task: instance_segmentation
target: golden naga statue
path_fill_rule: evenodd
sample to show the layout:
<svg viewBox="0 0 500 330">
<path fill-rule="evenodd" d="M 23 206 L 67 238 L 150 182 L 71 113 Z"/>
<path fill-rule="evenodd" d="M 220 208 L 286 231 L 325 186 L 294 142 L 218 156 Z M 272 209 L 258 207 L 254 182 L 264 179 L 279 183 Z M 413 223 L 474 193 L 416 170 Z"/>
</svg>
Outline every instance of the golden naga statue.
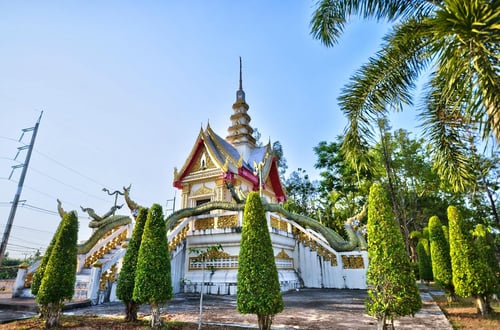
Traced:
<svg viewBox="0 0 500 330">
<path fill-rule="evenodd" d="M 57 208 L 58 212 L 61 218 L 63 218 L 66 213 L 67 213 L 62 207 L 62 203 L 58 198 L 57 201 L 58 204 Z"/>
<path fill-rule="evenodd" d="M 105 214 L 102 216 L 97 215 L 93 209 L 91 208 L 84 208 L 81 206 L 82 211 L 88 213 L 89 216 L 94 220 L 99 222 L 109 217 L 114 214 L 115 211 L 119 209 L 123 206 L 123 204 L 121 205 L 116 205 L 112 206 L 110 210 Z"/>
<path fill-rule="evenodd" d="M 130 193 L 131 185 L 130 183 L 129 187 L 123 187 L 124 194 L 124 198 L 127 205 L 131 211 L 134 216 L 135 217 L 142 206 L 138 204 L 130 198 Z"/>
</svg>

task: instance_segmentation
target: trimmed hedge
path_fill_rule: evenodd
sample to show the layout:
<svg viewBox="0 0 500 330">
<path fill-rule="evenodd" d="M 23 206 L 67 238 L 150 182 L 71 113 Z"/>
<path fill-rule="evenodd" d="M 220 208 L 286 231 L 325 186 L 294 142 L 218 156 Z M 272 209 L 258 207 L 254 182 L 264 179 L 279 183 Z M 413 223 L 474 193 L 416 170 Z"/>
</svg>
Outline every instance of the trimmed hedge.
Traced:
<svg viewBox="0 0 500 330">
<path fill-rule="evenodd" d="M 264 209 L 258 192 L 252 192 L 247 196 L 244 212 L 244 218 L 239 256 L 239 262 L 237 280 L 237 309 L 240 313 L 251 314 L 257 314 L 260 329 L 269 329 L 272 322 L 272 316 L 282 311 L 284 307 L 278 275 L 271 240 Z"/>
<path fill-rule="evenodd" d="M 394 216 L 389 200 L 383 187 L 379 184 L 375 184 L 370 188 L 367 226 L 368 234 L 368 248 L 369 266 L 367 274 L 367 280 L 369 287 L 366 305 L 368 314 L 377 318 L 379 326 L 386 325 L 387 321 L 395 318 L 414 314 L 420 309 L 422 304 L 418 288 L 409 258 L 406 252 L 403 237 Z"/>
</svg>

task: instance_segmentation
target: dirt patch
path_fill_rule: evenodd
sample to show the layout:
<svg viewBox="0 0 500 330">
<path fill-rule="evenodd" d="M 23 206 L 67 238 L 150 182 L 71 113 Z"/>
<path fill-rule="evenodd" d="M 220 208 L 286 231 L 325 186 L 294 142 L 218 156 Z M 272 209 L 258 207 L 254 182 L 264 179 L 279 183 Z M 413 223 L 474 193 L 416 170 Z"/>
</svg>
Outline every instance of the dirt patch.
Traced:
<svg viewBox="0 0 500 330">
<path fill-rule="evenodd" d="M 452 324 L 454 328 L 470 330 L 495 330 L 500 328 L 500 302 L 496 302 L 492 303 L 495 313 L 487 317 L 483 317 L 479 314 L 471 299 L 461 299 L 457 302 L 449 304 L 444 297 L 436 297 L 434 298 Z"/>
</svg>

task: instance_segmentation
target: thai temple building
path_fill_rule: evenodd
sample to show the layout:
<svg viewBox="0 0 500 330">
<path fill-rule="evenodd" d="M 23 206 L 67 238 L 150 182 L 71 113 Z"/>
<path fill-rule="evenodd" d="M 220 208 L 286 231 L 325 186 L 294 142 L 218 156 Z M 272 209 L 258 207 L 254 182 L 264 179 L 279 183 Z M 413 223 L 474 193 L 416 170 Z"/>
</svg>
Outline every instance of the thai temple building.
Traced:
<svg viewBox="0 0 500 330">
<path fill-rule="evenodd" d="M 174 171 L 174 185 L 181 193 L 181 208 L 165 218 L 171 258 L 172 283 L 175 292 L 201 292 L 222 295 L 234 295 L 237 290 L 238 261 L 245 196 L 252 191 L 259 191 L 262 198 L 271 238 L 282 291 L 304 288 L 343 288 L 366 289 L 366 273 L 368 262 L 365 239 L 347 221 L 345 226 L 347 239 L 313 219 L 288 212 L 281 205 L 287 198 L 279 175 L 278 160 L 274 154 L 270 142 L 266 145 L 259 145 L 255 140 L 242 80 L 241 59 L 239 83 L 231 113 L 227 111 L 230 123 L 225 139 L 213 131 L 209 124 L 198 132 L 191 149 L 186 151 L 187 157 L 183 165 Z M 89 300 L 94 304 L 116 300 L 115 292 L 116 282 L 133 228 L 133 219 L 139 207 L 130 197 L 130 188 L 124 188 L 123 195 L 132 215 L 114 215 L 117 207 L 103 216 L 97 216 L 92 209 L 82 209 L 94 219 L 88 225 L 95 229 L 93 235 L 84 243 L 78 246 L 79 251 L 74 300 Z M 19 269 L 13 296 L 30 296 L 29 289 L 32 276 L 38 264 Z M 200 253 L 204 253 L 205 262 L 201 262 Z M 221 249 L 210 249 L 216 245 Z M 59 204 L 60 214 L 64 212 Z"/>
</svg>

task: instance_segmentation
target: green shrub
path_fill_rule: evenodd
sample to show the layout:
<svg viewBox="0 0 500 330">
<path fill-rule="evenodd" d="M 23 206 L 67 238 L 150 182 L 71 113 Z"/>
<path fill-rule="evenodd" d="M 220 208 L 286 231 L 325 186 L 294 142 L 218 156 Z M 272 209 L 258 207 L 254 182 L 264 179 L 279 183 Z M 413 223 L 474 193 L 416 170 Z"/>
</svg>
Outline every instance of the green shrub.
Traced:
<svg viewBox="0 0 500 330">
<path fill-rule="evenodd" d="M 156 328 L 162 325 L 159 310 L 159 305 L 165 303 L 171 299 L 173 295 L 170 258 L 166 228 L 161 205 L 155 204 L 149 210 L 143 233 L 142 240 L 139 250 L 133 295 L 133 300 L 141 304 L 146 303 L 150 304 L 152 313 L 151 320 L 151 327 Z"/>
<path fill-rule="evenodd" d="M 76 212 L 72 211 L 65 214 L 63 218 L 46 267 L 36 298 L 37 303 L 41 305 L 42 314 L 45 318 L 46 328 L 58 326 L 59 316 L 62 310 L 64 300 L 73 298 L 76 275 L 77 259 L 78 220 Z"/>
<path fill-rule="evenodd" d="M 448 206 L 448 213 L 450 252 L 453 277 L 453 282 L 456 294 L 462 297 L 474 296 L 476 302 L 476 306 L 479 312 L 483 315 L 487 315 L 489 311 L 485 297 L 492 291 L 496 281 L 495 276 L 475 244 L 469 231 L 467 230 L 462 217 L 457 208 L 453 206 Z"/>
<path fill-rule="evenodd" d="M 487 294 L 489 300 L 492 294 L 500 295 L 500 266 L 496 257 L 495 253 L 494 240 L 493 236 L 487 229 L 483 224 L 478 224 L 474 231 L 475 242 L 478 250 L 487 263 L 493 274 L 496 280 L 490 289 Z"/>
<path fill-rule="evenodd" d="M 147 208 L 140 208 L 136 219 L 133 231 L 132 236 L 127 247 L 126 253 L 123 260 L 123 264 L 118 278 L 116 291 L 117 297 L 125 303 L 126 313 L 125 321 L 137 321 L 137 313 L 138 303 L 133 300 L 133 294 L 135 282 L 136 269 L 139 250 L 141 244 L 145 223 L 147 218 L 148 210 Z"/>
<path fill-rule="evenodd" d="M 32 294 L 36 296 L 38 293 L 39 288 L 42 281 L 47 264 L 50 258 L 51 253 L 57 237 L 63 222 L 62 218 L 51 241 L 38 267 L 33 276 L 31 285 L 30 289 Z"/>
<path fill-rule="evenodd" d="M 273 316 L 282 311 L 284 306 L 281 291 L 272 245 L 271 239 L 264 210 L 259 193 L 253 192 L 248 195 L 245 206 L 239 258 L 239 262 L 237 280 L 237 310 L 241 313 L 258 315 L 259 329 L 270 329 Z"/>
<path fill-rule="evenodd" d="M 451 299 L 454 295 L 453 278 L 452 273 L 449 244 L 447 238 L 448 234 L 443 231 L 448 228 L 442 225 L 440 219 L 436 216 L 434 216 L 429 219 L 429 226 L 430 248 L 432 264 L 432 268 L 434 279 L 437 285 L 443 289 Z"/>
<path fill-rule="evenodd" d="M 420 280 L 424 281 L 429 282 L 433 280 L 432 264 L 431 259 L 429 243 L 428 239 L 422 237 L 417 245 L 417 251 L 419 270 L 419 276 Z"/>
<path fill-rule="evenodd" d="M 393 321 L 394 318 L 409 315 L 414 315 L 421 307 L 421 300 L 417 284 L 411 266 L 409 257 L 406 252 L 404 241 L 388 199 L 384 190 L 379 184 L 374 184 L 370 190 L 368 206 L 368 248 L 369 266 L 367 274 L 367 280 L 369 287 L 366 305 L 368 314 L 377 318 L 379 328 L 385 328 L 387 320 Z"/>
</svg>

